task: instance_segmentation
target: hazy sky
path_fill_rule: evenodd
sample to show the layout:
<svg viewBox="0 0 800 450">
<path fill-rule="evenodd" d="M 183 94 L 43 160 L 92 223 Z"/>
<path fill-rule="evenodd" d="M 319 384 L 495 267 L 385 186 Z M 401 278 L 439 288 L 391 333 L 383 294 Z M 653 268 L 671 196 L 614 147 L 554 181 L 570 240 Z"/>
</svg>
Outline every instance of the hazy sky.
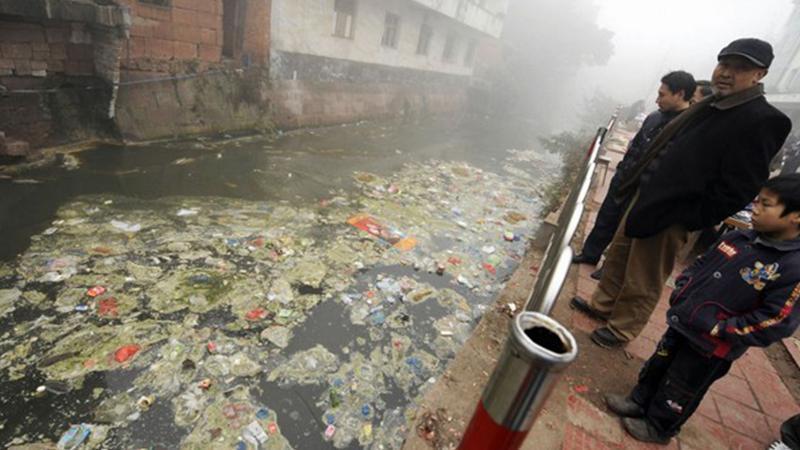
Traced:
<svg viewBox="0 0 800 450">
<path fill-rule="evenodd" d="M 616 99 L 628 103 L 644 97 L 649 109 L 654 109 L 655 92 L 658 87 L 660 77 L 668 71 L 680 69 L 693 73 L 697 79 L 709 79 L 714 67 L 718 51 L 733 39 L 740 37 L 758 37 L 776 44 L 792 8 L 792 0 L 594 0 L 600 8 L 599 25 L 614 32 L 614 55 L 606 67 L 582 70 L 577 79 L 577 93 L 582 91 L 583 96 L 590 95 L 597 86 Z"/>
</svg>

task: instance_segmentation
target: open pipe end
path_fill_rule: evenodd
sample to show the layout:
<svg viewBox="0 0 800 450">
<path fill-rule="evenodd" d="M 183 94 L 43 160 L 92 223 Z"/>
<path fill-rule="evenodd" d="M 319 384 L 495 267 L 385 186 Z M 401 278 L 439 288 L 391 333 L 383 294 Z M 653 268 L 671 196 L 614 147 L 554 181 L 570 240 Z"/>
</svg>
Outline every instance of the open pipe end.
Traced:
<svg viewBox="0 0 800 450">
<path fill-rule="evenodd" d="M 524 332 L 527 337 L 534 343 L 554 353 L 561 354 L 568 353 L 568 350 L 563 340 L 560 336 L 549 329 L 541 326 L 535 326 L 532 328 L 526 329 Z"/>
<path fill-rule="evenodd" d="M 543 314 L 535 312 L 523 312 L 516 316 L 512 324 L 512 330 L 515 337 L 523 349 L 527 351 L 530 357 L 546 361 L 554 365 L 569 364 L 577 357 L 577 344 L 571 333 L 564 327 L 553 319 Z"/>
</svg>

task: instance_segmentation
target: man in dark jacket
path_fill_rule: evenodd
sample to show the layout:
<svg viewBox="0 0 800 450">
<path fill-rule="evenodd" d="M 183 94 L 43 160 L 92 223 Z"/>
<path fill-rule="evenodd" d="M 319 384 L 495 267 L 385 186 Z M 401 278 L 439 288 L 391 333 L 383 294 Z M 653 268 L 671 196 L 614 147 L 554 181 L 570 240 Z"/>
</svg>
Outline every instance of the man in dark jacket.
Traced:
<svg viewBox="0 0 800 450">
<path fill-rule="evenodd" d="M 656 101 L 659 109 L 647 116 L 640 129 L 630 143 L 624 157 L 617 166 L 616 171 L 610 183 L 609 190 L 598 212 L 595 223 L 584 244 L 582 251 L 573 258 L 573 263 L 596 265 L 604 251 L 611 241 L 627 206 L 626 202 L 618 202 L 615 198 L 617 190 L 627 171 L 634 167 L 651 142 L 660 132 L 666 124 L 690 106 L 690 102 L 695 92 L 696 84 L 692 75 L 683 71 L 675 71 L 667 74 L 662 78 Z"/>
<path fill-rule="evenodd" d="M 754 203 L 752 223 L 754 231 L 736 231 L 725 235 L 677 279 L 667 315 L 668 329 L 660 341 L 655 352 L 642 368 L 637 385 L 629 396 L 607 394 L 606 401 L 612 411 L 622 416 L 625 429 L 637 440 L 666 444 L 694 412 L 712 383 L 727 373 L 733 361 L 742 356 L 750 346 L 765 347 L 793 334 L 800 323 L 800 180 L 800 173 L 770 179 L 764 186 Z"/>
<path fill-rule="evenodd" d="M 570 305 L 594 317 L 607 320 L 607 325 L 596 329 L 591 336 L 593 342 L 607 348 L 618 347 L 635 338 L 642 330 L 657 303 L 666 280 L 672 271 L 677 253 L 687 241 L 689 232 L 712 226 L 740 210 L 754 198 L 761 184 L 767 179 L 769 163 L 783 144 L 791 128 L 791 120 L 766 102 L 761 82 L 774 56 L 770 43 L 755 39 L 739 39 L 721 50 L 712 78 L 715 94 L 697 103 L 669 123 L 655 139 L 636 166 L 632 168 L 618 189 L 617 198 L 634 197 L 607 253 L 603 276 L 590 302 L 575 297 Z"/>
</svg>

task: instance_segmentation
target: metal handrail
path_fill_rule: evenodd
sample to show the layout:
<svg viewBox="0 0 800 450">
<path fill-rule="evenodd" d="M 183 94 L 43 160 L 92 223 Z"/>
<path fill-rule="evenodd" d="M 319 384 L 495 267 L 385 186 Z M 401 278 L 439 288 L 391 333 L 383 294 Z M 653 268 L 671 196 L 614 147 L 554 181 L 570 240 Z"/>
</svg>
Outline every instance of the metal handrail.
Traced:
<svg viewBox="0 0 800 450">
<path fill-rule="evenodd" d="M 572 258 L 572 250 L 569 245 L 584 211 L 584 203 L 590 187 L 596 159 L 605 136 L 614 123 L 613 118 L 608 127 L 599 129 L 587 156 L 587 162 L 580 172 L 559 218 L 556 231 L 550 238 L 539 276 L 526 306 L 527 311 L 518 314 L 512 322 L 510 335 L 459 445 L 458 450 L 518 450 L 528 435 L 539 412 L 562 373 L 577 356 L 577 342 L 568 330 L 548 315 L 563 286 Z"/>
<path fill-rule="evenodd" d="M 607 126 L 599 128 L 587 153 L 586 162 L 579 172 L 574 185 L 562 208 L 555 231 L 549 240 L 537 278 L 524 309 L 528 311 L 539 312 L 549 314 L 552 309 L 565 281 L 573 254 L 570 244 L 576 232 L 585 209 L 585 202 L 590 189 L 598 155 L 606 136 L 616 123 L 617 116 L 613 115 Z"/>
</svg>

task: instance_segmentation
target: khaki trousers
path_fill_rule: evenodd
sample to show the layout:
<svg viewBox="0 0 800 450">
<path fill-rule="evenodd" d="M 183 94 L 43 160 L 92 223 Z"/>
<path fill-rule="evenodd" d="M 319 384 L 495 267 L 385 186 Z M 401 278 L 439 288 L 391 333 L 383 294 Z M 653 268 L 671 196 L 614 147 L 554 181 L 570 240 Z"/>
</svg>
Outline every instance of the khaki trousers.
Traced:
<svg viewBox="0 0 800 450">
<path fill-rule="evenodd" d="M 678 254 L 689 238 L 689 234 L 683 226 L 674 225 L 654 236 L 643 239 L 633 239 L 625 236 L 625 225 L 630 209 L 628 208 L 607 251 L 601 280 L 590 302 L 591 306 L 602 313 L 609 314 L 607 325 L 616 337 L 626 341 L 632 341 L 642 331 L 660 298 L 665 282 L 672 272 Z"/>
</svg>

